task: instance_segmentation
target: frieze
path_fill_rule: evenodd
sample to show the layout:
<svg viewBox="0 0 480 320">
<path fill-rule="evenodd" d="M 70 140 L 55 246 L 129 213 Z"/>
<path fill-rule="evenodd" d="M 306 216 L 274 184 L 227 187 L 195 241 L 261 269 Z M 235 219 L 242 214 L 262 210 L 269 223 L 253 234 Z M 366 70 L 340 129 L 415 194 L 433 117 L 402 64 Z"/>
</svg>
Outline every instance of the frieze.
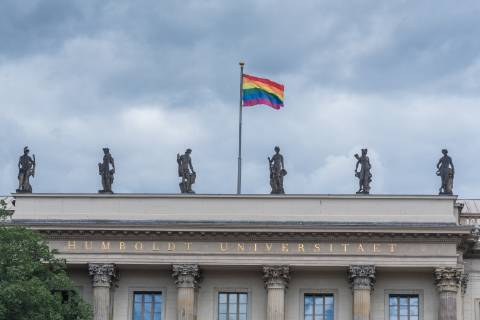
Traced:
<svg viewBox="0 0 480 320">
<path fill-rule="evenodd" d="M 108 240 L 53 240 L 48 242 L 52 249 L 57 249 L 60 253 L 79 254 L 84 253 L 151 254 L 183 254 L 188 253 L 197 254 L 211 254 L 240 255 L 244 254 L 257 255 L 328 255 L 389 256 L 402 255 L 419 256 L 431 255 L 440 256 L 448 256 L 455 255 L 456 249 L 455 244 L 431 243 L 425 243 L 361 242 L 272 242 L 252 242 L 238 241 L 232 242 L 210 241 L 160 241 Z"/>
</svg>

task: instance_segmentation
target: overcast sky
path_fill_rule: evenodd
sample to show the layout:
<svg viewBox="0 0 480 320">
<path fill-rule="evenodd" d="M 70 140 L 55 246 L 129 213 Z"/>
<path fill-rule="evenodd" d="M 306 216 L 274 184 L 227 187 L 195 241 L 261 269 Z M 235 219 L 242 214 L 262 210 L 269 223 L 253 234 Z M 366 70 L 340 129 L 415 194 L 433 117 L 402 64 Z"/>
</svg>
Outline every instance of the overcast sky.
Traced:
<svg viewBox="0 0 480 320">
<path fill-rule="evenodd" d="M 252 0 L 232 1 L 54 0 L 32 1 L 2 0 L 0 4 L 0 103 L 1 113 L 0 194 L 12 193 L 17 187 L 17 162 L 26 144 L 37 159 L 37 173 L 32 182 L 34 192 L 97 192 L 100 186 L 97 164 L 102 158 L 102 146 L 110 147 L 117 169 L 113 188 L 115 192 L 178 193 L 176 154 L 190 147 L 197 178 L 196 193 L 232 193 L 236 192 L 239 80 L 239 60 L 245 60 L 247 73 L 272 79 L 285 85 L 285 108 L 279 111 L 263 106 L 244 109 L 243 193 L 269 193 L 267 156 L 271 156 L 275 145 L 280 145 L 288 174 L 285 178 L 286 193 L 354 193 L 357 188 L 354 154 L 367 147 L 373 168 L 372 194 L 436 194 L 440 183 L 435 167 L 443 149 L 447 147 L 456 167 L 454 191 L 462 197 L 480 197 L 480 4 L 479 0 L 451 1 L 276 1 Z"/>
</svg>

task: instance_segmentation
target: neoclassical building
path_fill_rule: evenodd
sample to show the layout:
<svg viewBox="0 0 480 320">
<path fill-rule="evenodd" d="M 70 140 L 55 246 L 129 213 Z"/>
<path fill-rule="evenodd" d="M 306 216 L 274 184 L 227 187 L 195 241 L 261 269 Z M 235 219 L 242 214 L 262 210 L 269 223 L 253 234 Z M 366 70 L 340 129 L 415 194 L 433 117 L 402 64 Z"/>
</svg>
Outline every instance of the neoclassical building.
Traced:
<svg viewBox="0 0 480 320">
<path fill-rule="evenodd" d="M 41 232 L 48 240 L 49 244 L 68 264 L 68 270 L 80 293 L 94 308 L 95 320 L 194 320 L 427 320 L 480 319 L 480 271 L 477 221 L 480 217 L 480 204 L 473 200 L 458 200 L 453 196 L 347 195 L 173 195 L 126 194 L 15 194 L 16 204 L 12 223 L 27 226 Z"/>
</svg>

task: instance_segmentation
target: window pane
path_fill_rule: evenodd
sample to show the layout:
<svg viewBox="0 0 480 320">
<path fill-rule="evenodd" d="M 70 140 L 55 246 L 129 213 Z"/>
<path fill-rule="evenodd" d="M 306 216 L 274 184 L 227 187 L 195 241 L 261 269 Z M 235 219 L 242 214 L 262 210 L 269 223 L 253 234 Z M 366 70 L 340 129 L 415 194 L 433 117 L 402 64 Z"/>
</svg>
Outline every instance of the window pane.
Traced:
<svg viewBox="0 0 480 320">
<path fill-rule="evenodd" d="M 393 306 L 391 307 L 390 308 L 390 319 L 397 320 L 398 314 L 398 310 L 397 306 Z"/>
<path fill-rule="evenodd" d="M 389 300 L 390 307 L 389 308 L 389 316 L 390 320 L 419 320 L 419 299 L 418 295 L 390 295 Z"/>
<path fill-rule="evenodd" d="M 226 314 L 220 314 L 219 316 L 219 320 L 227 320 L 227 318 Z"/>
<path fill-rule="evenodd" d="M 419 298 L 417 297 L 411 297 L 410 300 L 410 304 L 413 305 L 418 305 L 418 302 Z"/>
<path fill-rule="evenodd" d="M 246 314 L 242 314 L 239 316 L 239 320 L 247 320 L 247 315 Z"/>
<path fill-rule="evenodd" d="M 219 313 L 226 313 L 227 311 L 227 305 L 222 303 L 222 304 L 219 305 Z"/>
<path fill-rule="evenodd" d="M 221 293 L 219 293 L 219 303 L 226 303 L 227 301 L 227 294 Z"/>
<path fill-rule="evenodd" d="M 305 312 L 304 310 L 305 315 L 313 315 L 313 304 L 305 304 Z"/>
<path fill-rule="evenodd" d="M 247 312 L 247 305 L 245 304 L 240 304 L 239 307 L 239 313 L 244 314 L 248 313 Z"/>
<path fill-rule="evenodd" d="M 134 307 L 134 311 L 133 320 L 142 320 L 141 317 L 141 304 L 135 304 Z"/>
<path fill-rule="evenodd" d="M 334 296 L 331 294 L 306 294 L 304 297 L 304 320 L 334 320 Z"/>
<path fill-rule="evenodd" d="M 415 316 L 418 315 L 418 306 L 412 306 L 411 304 L 410 309 L 410 314 L 411 316 Z"/>
<path fill-rule="evenodd" d="M 155 292 L 134 292 L 133 298 L 134 302 L 133 307 L 133 320 L 161 320 L 162 318 L 161 314 L 162 304 L 162 300 L 161 293 Z"/>
<path fill-rule="evenodd" d="M 390 296 L 390 306 L 396 306 L 397 304 L 397 297 Z"/>
<path fill-rule="evenodd" d="M 247 295 L 246 293 L 242 293 L 240 294 L 239 295 L 239 302 L 242 303 L 247 303 Z"/>
<path fill-rule="evenodd" d="M 237 294 L 235 293 L 230 293 L 229 296 L 229 303 L 237 303 Z"/>
</svg>

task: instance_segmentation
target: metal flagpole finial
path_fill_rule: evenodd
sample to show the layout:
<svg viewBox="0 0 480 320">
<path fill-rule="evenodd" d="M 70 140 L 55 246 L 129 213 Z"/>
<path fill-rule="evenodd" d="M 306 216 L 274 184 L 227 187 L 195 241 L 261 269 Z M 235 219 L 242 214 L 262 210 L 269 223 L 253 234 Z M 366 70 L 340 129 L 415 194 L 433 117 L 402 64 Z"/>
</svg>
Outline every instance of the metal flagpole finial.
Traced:
<svg viewBox="0 0 480 320">
<path fill-rule="evenodd" d="M 239 65 L 243 67 L 245 64 L 245 62 L 244 61 L 241 61 L 240 60 Z"/>
</svg>

